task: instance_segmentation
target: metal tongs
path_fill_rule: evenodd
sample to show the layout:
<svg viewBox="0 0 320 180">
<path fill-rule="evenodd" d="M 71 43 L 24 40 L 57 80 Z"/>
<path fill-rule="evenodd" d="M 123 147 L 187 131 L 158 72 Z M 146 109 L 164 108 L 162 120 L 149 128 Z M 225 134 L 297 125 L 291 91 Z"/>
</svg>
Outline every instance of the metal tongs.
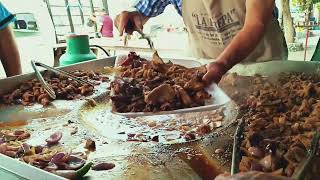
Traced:
<svg viewBox="0 0 320 180">
<path fill-rule="evenodd" d="M 129 21 L 126 27 L 126 29 L 130 29 L 136 31 L 140 34 L 143 39 L 147 40 L 148 43 L 150 47 L 150 49 L 156 51 L 154 47 L 154 45 L 153 41 L 152 41 L 150 36 L 146 35 L 142 30 L 138 28 L 134 28 L 133 22 L 131 21 Z"/>
<path fill-rule="evenodd" d="M 152 41 L 150 36 L 149 36 L 144 33 L 143 32 L 143 31 L 139 29 L 135 30 L 140 34 L 143 39 L 147 40 L 148 43 L 150 47 L 150 49 L 155 51 L 154 45 L 153 41 Z"/>
<path fill-rule="evenodd" d="M 82 79 L 73 75 L 72 74 L 65 71 L 54 68 L 39 62 L 34 62 L 36 61 L 31 60 L 31 64 L 33 69 L 34 69 L 37 79 L 39 80 L 42 85 L 44 89 L 47 93 L 52 99 L 56 99 L 56 95 L 54 90 L 52 88 L 44 79 L 42 75 L 38 69 L 37 66 L 43 67 L 44 68 L 50 71 L 55 73 L 64 75 L 65 76 L 82 84 L 88 84 L 92 86 L 94 86 L 94 84 L 93 83 Z"/>
</svg>

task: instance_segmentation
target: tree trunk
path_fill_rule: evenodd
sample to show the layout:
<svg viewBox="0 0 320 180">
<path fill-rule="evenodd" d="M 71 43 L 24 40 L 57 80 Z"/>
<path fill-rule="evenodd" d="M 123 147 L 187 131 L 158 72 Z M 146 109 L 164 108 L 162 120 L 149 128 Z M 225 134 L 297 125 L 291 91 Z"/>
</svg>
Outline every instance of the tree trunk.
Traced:
<svg viewBox="0 0 320 180">
<path fill-rule="evenodd" d="M 287 43 L 293 43 L 294 41 L 294 32 L 295 32 L 293 24 L 293 20 L 291 16 L 290 10 L 290 6 L 289 1 L 291 0 L 281 0 L 282 11 L 283 17 L 283 22 L 285 37 Z"/>
<path fill-rule="evenodd" d="M 305 21 L 306 26 L 311 25 L 309 24 L 312 14 L 313 5 L 312 3 L 309 7 L 308 9 L 307 7 L 306 14 L 306 21 L 305 19 L 306 23 Z"/>
</svg>

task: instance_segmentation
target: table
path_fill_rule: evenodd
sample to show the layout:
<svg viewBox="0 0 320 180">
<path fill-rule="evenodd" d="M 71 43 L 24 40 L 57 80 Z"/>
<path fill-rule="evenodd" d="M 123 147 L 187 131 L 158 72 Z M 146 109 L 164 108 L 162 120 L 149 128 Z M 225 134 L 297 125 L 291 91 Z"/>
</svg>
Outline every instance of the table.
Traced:
<svg viewBox="0 0 320 180">
<path fill-rule="evenodd" d="M 115 38 L 93 38 L 95 39 L 90 39 L 90 45 L 96 45 L 100 46 L 106 50 L 110 52 L 110 54 L 116 56 L 118 51 L 123 51 L 130 52 L 128 51 L 142 52 L 151 53 L 154 51 L 149 48 L 147 41 L 145 39 L 131 40 L 128 41 L 128 46 L 124 46 L 123 42 L 119 39 Z M 55 66 L 58 66 L 60 57 L 64 52 L 66 48 L 66 43 L 61 43 L 54 45 L 53 49 L 54 49 L 55 58 L 54 63 Z M 177 48 L 178 47 L 170 48 L 162 47 L 166 45 L 163 45 L 156 49 L 159 51 L 171 53 L 183 53 L 184 51 L 183 47 Z"/>
</svg>

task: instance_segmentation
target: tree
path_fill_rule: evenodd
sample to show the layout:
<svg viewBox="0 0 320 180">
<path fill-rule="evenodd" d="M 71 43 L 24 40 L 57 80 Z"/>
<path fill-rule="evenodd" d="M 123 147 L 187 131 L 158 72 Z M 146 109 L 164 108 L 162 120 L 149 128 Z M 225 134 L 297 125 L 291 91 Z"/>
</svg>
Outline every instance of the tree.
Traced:
<svg viewBox="0 0 320 180">
<path fill-rule="evenodd" d="M 314 4 L 316 4 L 320 2 L 320 0 L 292 0 L 293 4 L 300 7 L 300 9 L 303 13 L 304 11 L 306 15 L 305 20 L 305 22 L 308 23 L 310 19 L 312 10 Z"/>
<path fill-rule="evenodd" d="M 295 31 L 293 23 L 293 20 L 290 11 L 290 0 L 281 0 L 282 11 L 283 19 L 283 23 L 285 38 L 287 43 L 293 43 L 294 41 L 294 37 Z"/>
<path fill-rule="evenodd" d="M 312 6 L 312 5 L 317 3 L 320 1 L 318 0 L 292 0 L 293 5 L 298 6 L 300 6 L 300 9 L 303 11 L 307 10 L 313 7 Z"/>
</svg>

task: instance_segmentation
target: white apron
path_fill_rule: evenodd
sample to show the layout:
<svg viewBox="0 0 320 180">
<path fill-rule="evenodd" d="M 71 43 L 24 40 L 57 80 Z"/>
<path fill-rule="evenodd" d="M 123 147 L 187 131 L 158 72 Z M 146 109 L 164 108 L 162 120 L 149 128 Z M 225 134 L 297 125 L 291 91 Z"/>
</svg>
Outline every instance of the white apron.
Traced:
<svg viewBox="0 0 320 180">
<path fill-rule="evenodd" d="M 189 39 L 190 49 L 194 55 L 199 58 L 216 59 L 231 41 L 236 34 L 241 30 L 245 22 L 246 8 L 246 0 L 183 0 L 182 7 L 182 13 L 183 19 L 188 31 Z M 272 60 L 286 60 L 288 53 L 285 39 L 278 22 L 274 17 L 271 22 L 267 26 L 263 38 L 253 52 L 244 60 L 241 62 L 260 62 Z"/>
</svg>

